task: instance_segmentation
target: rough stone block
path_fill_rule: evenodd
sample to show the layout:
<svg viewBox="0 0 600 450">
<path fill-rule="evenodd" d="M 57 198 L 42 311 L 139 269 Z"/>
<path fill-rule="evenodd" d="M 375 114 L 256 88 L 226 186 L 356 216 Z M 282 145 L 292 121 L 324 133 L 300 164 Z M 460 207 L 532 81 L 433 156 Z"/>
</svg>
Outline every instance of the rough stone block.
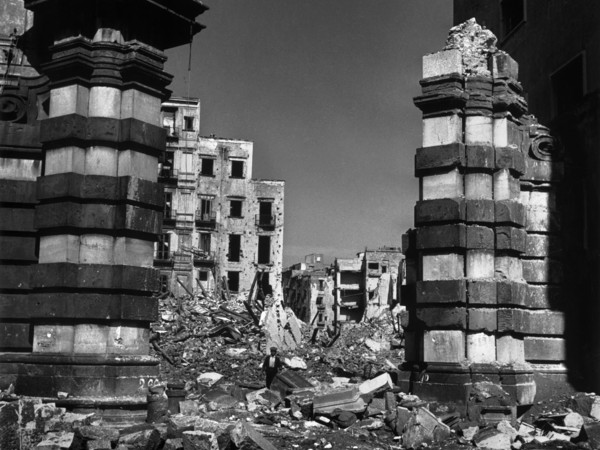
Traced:
<svg viewBox="0 0 600 450">
<path fill-rule="evenodd" d="M 497 318 L 498 322 L 497 329 L 500 332 L 509 332 L 522 333 L 526 325 L 527 319 L 526 315 L 527 311 L 516 309 L 502 308 L 497 311 Z"/>
<path fill-rule="evenodd" d="M 461 198 L 464 194 L 464 188 L 463 177 L 457 167 L 448 172 L 440 174 L 423 176 L 420 181 L 421 187 L 421 200 Z"/>
<path fill-rule="evenodd" d="M 528 205 L 526 215 L 526 228 L 528 232 L 557 233 L 561 231 L 561 220 L 556 210 L 553 210 L 546 207 L 532 205 Z"/>
<path fill-rule="evenodd" d="M 417 296 L 416 299 L 418 304 L 435 303 L 466 303 L 466 280 L 437 280 L 435 281 L 418 281 L 416 289 Z"/>
<path fill-rule="evenodd" d="M 520 258 L 509 256 L 497 256 L 495 259 L 495 278 L 500 280 L 504 280 L 523 281 L 523 263 Z"/>
<path fill-rule="evenodd" d="M 0 289 L 26 290 L 30 289 L 30 275 L 33 266 L 13 265 L 3 264 L 5 265 L 0 265 Z"/>
<path fill-rule="evenodd" d="M 465 359 L 465 332 L 458 330 L 432 330 L 424 332 L 423 341 L 423 361 L 428 362 L 453 363 L 460 362 Z"/>
<path fill-rule="evenodd" d="M 117 88 L 105 86 L 92 86 L 89 93 L 89 117 L 97 117 L 120 118 L 121 110 L 121 90 Z"/>
<path fill-rule="evenodd" d="M 124 150 L 119 152 L 118 169 L 117 176 L 121 177 L 126 176 L 137 177 L 141 179 L 156 182 L 158 178 L 158 170 L 157 172 L 158 159 L 156 156 L 150 155 L 132 150 Z"/>
<path fill-rule="evenodd" d="M 88 175 L 112 176 L 113 177 L 117 176 L 118 154 L 118 150 L 113 147 L 107 146 L 96 145 L 86 148 L 84 159 L 85 168 L 84 173 Z"/>
<path fill-rule="evenodd" d="M 21 204 L 34 205 L 37 203 L 36 192 L 36 180 L 24 180 L 0 179 L 0 202 L 7 204 Z"/>
<path fill-rule="evenodd" d="M 476 280 L 467 280 L 468 304 L 473 306 L 480 305 L 495 305 L 497 296 L 496 289 L 496 281 Z"/>
<path fill-rule="evenodd" d="M 561 338 L 539 337 L 525 337 L 524 341 L 525 353 L 525 357 L 527 361 L 564 361 L 566 358 L 566 346 L 565 339 Z"/>
<path fill-rule="evenodd" d="M 471 144 L 466 146 L 465 150 L 466 160 L 466 166 L 471 169 L 494 169 L 495 165 L 495 155 L 493 146 L 489 145 L 481 145 Z"/>
<path fill-rule="evenodd" d="M 464 177 L 465 183 L 465 198 L 469 200 L 472 199 L 487 199 L 491 200 L 493 195 L 493 179 L 492 174 L 476 172 L 467 172 Z"/>
<path fill-rule="evenodd" d="M 463 128 L 463 118 L 456 114 L 451 115 L 427 118 L 423 118 L 423 147 L 427 147 L 444 145 L 462 142 Z"/>
<path fill-rule="evenodd" d="M 448 145 L 432 146 L 418 149 L 415 158 L 415 171 L 417 177 L 428 171 L 451 168 L 465 165 L 465 149 L 462 143 L 457 142 Z"/>
<path fill-rule="evenodd" d="M 366 409 L 366 404 L 360 395 L 361 395 L 357 388 L 353 387 L 354 388 L 340 390 L 320 395 L 316 395 L 313 399 L 313 410 L 315 414 L 328 414 L 339 408 L 345 411 L 360 413 Z"/>
<path fill-rule="evenodd" d="M 269 441 L 265 438 L 249 424 L 239 421 L 231 432 L 231 440 L 238 449 L 247 449 L 257 448 L 263 450 L 277 450 L 277 448 Z"/>
<path fill-rule="evenodd" d="M 386 390 L 393 389 L 394 385 L 390 375 L 386 372 L 372 379 L 365 381 L 360 384 L 358 388 L 361 394 L 370 394 L 382 389 Z"/>
<path fill-rule="evenodd" d="M 477 363 L 491 363 L 495 361 L 496 357 L 496 351 L 495 336 L 484 333 L 467 333 L 466 346 L 467 359 L 472 362 Z"/>
<path fill-rule="evenodd" d="M 492 58 L 492 76 L 495 78 L 518 79 L 518 64 L 510 55 L 502 51 L 500 51 L 493 54 Z"/>
<path fill-rule="evenodd" d="M 450 253 L 446 254 L 426 255 L 421 256 L 422 278 L 424 281 L 433 280 L 460 279 L 464 277 L 464 256 L 457 253 Z"/>
<path fill-rule="evenodd" d="M 525 251 L 527 236 L 526 230 L 508 226 L 501 226 L 495 228 L 496 249 L 506 251 L 522 253 Z"/>
<path fill-rule="evenodd" d="M 477 249 L 494 250 L 494 230 L 491 228 L 482 226 L 474 225 L 470 225 L 466 227 L 466 245 L 468 249 Z"/>
<path fill-rule="evenodd" d="M 563 181 L 565 171 L 563 162 L 540 161 L 532 158 L 526 158 L 526 171 L 522 178 L 528 180 L 538 182 L 558 182 Z"/>
<path fill-rule="evenodd" d="M 99 234 L 85 234 L 80 237 L 79 257 L 78 262 L 85 264 L 113 264 L 114 262 L 113 248 L 114 244 L 114 238 L 111 236 Z"/>
<path fill-rule="evenodd" d="M 492 332 L 496 331 L 497 325 L 497 317 L 495 309 L 485 308 L 470 308 L 468 311 L 468 331 L 483 331 Z"/>
<path fill-rule="evenodd" d="M 418 226 L 435 222 L 456 222 L 465 220 L 465 202 L 460 199 L 437 199 L 435 200 L 426 200 L 417 202 L 415 206 L 415 225 Z"/>
<path fill-rule="evenodd" d="M 431 249 L 460 248 L 464 248 L 466 244 L 466 228 L 464 224 L 452 224 L 450 225 L 424 226 L 417 229 L 416 242 L 418 250 Z"/>
<path fill-rule="evenodd" d="M 466 218 L 467 222 L 480 223 L 493 223 L 495 218 L 494 213 L 495 203 L 493 200 L 485 199 L 470 199 L 466 201 Z"/>
<path fill-rule="evenodd" d="M 11 231 L 17 231 L 21 233 L 28 233 L 35 232 L 35 228 L 33 227 L 34 213 L 35 209 L 4 207 L 0 206 L 0 229 L 2 232 Z"/>
<path fill-rule="evenodd" d="M 78 324 L 74 326 L 73 345 L 73 352 L 76 353 L 105 354 L 107 350 L 107 346 L 109 327 L 105 325 L 95 324 Z"/>
<path fill-rule="evenodd" d="M 525 363 L 524 346 L 524 340 L 521 338 L 516 338 L 507 334 L 506 336 L 498 336 L 496 339 L 496 358 L 499 363 L 505 364 Z"/>
<path fill-rule="evenodd" d="M 494 277 L 494 254 L 493 250 L 484 250 L 479 249 L 475 250 L 467 250 L 466 255 L 466 276 L 470 279 L 489 279 Z"/>
<path fill-rule="evenodd" d="M 496 201 L 503 200 L 517 200 L 520 195 L 520 187 L 519 180 L 510 174 L 509 169 L 502 169 L 494 172 L 494 198 Z"/>
<path fill-rule="evenodd" d="M 73 352 L 74 325 L 70 325 L 50 324 L 51 325 L 41 324 L 35 324 L 33 331 L 33 352 L 40 353 L 69 353 Z"/>
<path fill-rule="evenodd" d="M 45 170 L 44 174 L 46 176 L 68 172 L 83 174 L 85 173 L 85 148 L 74 146 L 65 146 L 60 148 L 46 149 Z"/>
<path fill-rule="evenodd" d="M 512 147 L 495 147 L 495 165 L 496 169 L 508 169 L 519 175 L 525 173 L 525 157 L 519 149 L 511 146 Z"/>
<path fill-rule="evenodd" d="M 500 224 L 515 225 L 521 227 L 525 225 L 526 219 L 525 206 L 518 201 L 510 200 L 495 201 L 495 221 Z"/>
<path fill-rule="evenodd" d="M 498 117 L 494 119 L 493 127 L 494 139 L 494 147 L 507 147 L 509 144 L 509 121 L 507 117 Z"/>
<path fill-rule="evenodd" d="M 513 305 L 517 306 L 530 307 L 529 303 L 527 300 L 529 286 L 525 283 L 504 280 L 497 282 L 497 303 L 500 305 Z"/>
<path fill-rule="evenodd" d="M 563 270 L 562 263 L 559 261 L 546 258 L 547 259 L 523 260 L 523 276 L 526 281 L 530 283 L 544 283 L 561 284 L 563 277 Z"/>
<path fill-rule="evenodd" d="M 543 311 L 527 311 L 527 320 L 523 332 L 527 334 L 554 336 L 559 336 L 564 334 L 565 328 L 565 317 L 563 312 L 555 311 L 549 311 L 545 310 Z"/>
<path fill-rule="evenodd" d="M 134 118 L 144 122 L 146 122 L 156 126 L 160 126 L 160 111 L 161 103 L 160 98 L 140 91 L 135 89 L 129 89 L 122 91 L 121 102 L 121 119 Z"/>
<path fill-rule="evenodd" d="M 466 329 L 467 320 L 466 309 L 461 307 L 449 308 L 430 307 L 428 308 L 421 308 L 417 309 L 417 318 L 422 321 L 429 328 L 440 329 L 438 328 L 455 329 Z"/>
<path fill-rule="evenodd" d="M 114 263 L 120 265 L 143 266 L 153 266 L 154 242 L 148 240 L 138 239 L 127 237 L 116 237 L 114 245 Z"/>
<path fill-rule="evenodd" d="M 83 116 L 87 115 L 89 96 L 89 88 L 75 84 L 62 87 L 55 87 L 50 91 L 49 114 L 50 118 L 71 114 L 78 114 Z"/>
<path fill-rule="evenodd" d="M 465 119 L 465 143 L 468 145 L 481 144 L 488 145 L 492 145 L 493 141 L 493 120 L 491 116 L 467 116 Z"/>
<path fill-rule="evenodd" d="M 38 258 L 36 254 L 36 237 L 16 236 L 12 236 L 0 235 L 0 254 L 2 259 L 26 262 L 27 261 L 36 262 Z"/>
<path fill-rule="evenodd" d="M 17 349 L 26 350 L 31 349 L 32 343 L 30 339 L 30 331 L 31 325 L 28 323 L 4 322 L 5 323 L 0 322 L 0 348 L 19 350 Z"/>
<path fill-rule="evenodd" d="M 560 236 L 556 235 L 536 234 L 530 232 L 527 236 L 526 245 L 526 250 L 524 256 L 528 257 L 541 258 L 549 257 L 558 258 L 562 255 L 563 251 L 562 240 Z"/>
<path fill-rule="evenodd" d="M 529 285 L 527 291 L 526 300 L 526 305 L 531 308 L 538 308 L 542 309 L 555 307 L 554 308 L 561 306 L 564 301 L 561 288 L 557 286 L 537 285 Z"/>
<path fill-rule="evenodd" d="M 147 355 L 149 352 L 149 347 L 150 331 L 148 327 L 144 325 L 140 326 L 134 326 L 123 324 L 109 325 L 107 338 L 106 353 L 123 354 L 128 354 Z"/>
<path fill-rule="evenodd" d="M 212 433 L 201 431 L 184 431 L 183 434 L 183 446 L 184 450 L 218 450 L 219 448 L 216 435 Z"/>
<path fill-rule="evenodd" d="M 460 50 L 456 49 L 450 49 L 423 56 L 423 78 L 427 78 L 455 73 L 463 74 L 462 57 Z"/>
</svg>

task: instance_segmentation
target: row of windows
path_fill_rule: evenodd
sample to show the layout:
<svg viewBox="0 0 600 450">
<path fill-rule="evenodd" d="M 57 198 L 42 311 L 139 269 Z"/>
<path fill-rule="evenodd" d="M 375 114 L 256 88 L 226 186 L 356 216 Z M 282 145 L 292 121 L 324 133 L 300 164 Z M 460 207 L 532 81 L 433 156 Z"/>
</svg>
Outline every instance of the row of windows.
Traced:
<svg viewBox="0 0 600 450">
<path fill-rule="evenodd" d="M 269 273 L 263 273 L 262 276 L 257 284 L 258 295 L 263 298 L 267 295 L 272 295 L 273 290 L 270 281 L 270 277 Z M 240 289 L 240 271 L 227 271 L 227 286 L 230 292 L 238 292 Z M 171 276 L 171 274 L 160 274 L 161 292 L 165 293 L 169 291 L 169 287 Z M 208 283 L 210 270 L 199 270 L 197 273 L 197 279 L 201 282 Z M 177 275 L 185 285 L 189 278 L 185 276 Z"/>
<path fill-rule="evenodd" d="M 201 158 L 200 175 L 205 176 L 215 176 L 215 158 Z M 230 178 L 244 178 L 245 165 L 243 160 L 230 160 Z"/>
<path fill-rule="evenodd" d="M 243 218 L 243 207 L 244 201 L 239 199 L 229 199 L 229 217 L 238 218 Z M 213 209 L 214 198 L 203 197 L 205 198 L 200 198 L 199 213 L 203 216 L 211 216 Z M 259 201 L 259 216 L 271 217 L 273 213 L 272 207 L 273 203 L 272 201 Z M 164 199 L 164 216 L 168 218 L 172 217 L 172 192 L 166 192 Z"/>
<path fill-rule="evenodd" d="M 174 162 L 174 153 L 171 151 L 167 151 L 161 155 L 159 167 L 159 176 L 162 177 L 168 178 L 173 176 Z M 242 179 L 245 177 L 245 160 L 230 159 L 229 178 Z M 215 158 L 200 158 L 200 176 L 215 176 Z M 185 153 L 182 155 L 187 157 L 182 159 L 182 166 L 190 166 L 183 170 L 187 173 L 193 172 L 192 165 L 191 153 Z"/>
<path fill-rule="evenodd" d="M 258 236 L 257 261 L 258 264 L 269 264 L 271 261 L 271 236 Z M 241 246 L 241 234 L 230 234 L 227 257 L 228 261 L 233 262 L 239 262 L 243 259 L 243 254 Z M 170 241 L 170 235 L 166 233 L 158 236 L 156 259 L 161 260 L 167 260 L 171 258 Z M 199 246 L 198 250 L 200 254 L 211 254 L 211 249 L 212 235 L 209 233 L 200 233 L 199 238 Z"/>
</svg>

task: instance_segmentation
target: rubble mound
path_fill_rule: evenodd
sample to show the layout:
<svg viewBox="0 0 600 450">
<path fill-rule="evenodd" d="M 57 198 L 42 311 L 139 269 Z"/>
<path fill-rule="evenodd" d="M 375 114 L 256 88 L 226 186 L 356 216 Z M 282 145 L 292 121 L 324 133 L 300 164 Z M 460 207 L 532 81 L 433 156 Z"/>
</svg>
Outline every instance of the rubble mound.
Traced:
<svg viewBox="0 0 600 450">
<path fill-rule="evenodd" d="M 488 57 L 497 51 L 497 37 L 489 30 L 481 26 L 476 22 L 475 18 L 471 18 L 463 23 L 451 28 L 444 50 L 456 49 L 460 50 L 462 57 L 464 74 L 468 76 L 491 76 L 488 66 Z"/>
</svg>

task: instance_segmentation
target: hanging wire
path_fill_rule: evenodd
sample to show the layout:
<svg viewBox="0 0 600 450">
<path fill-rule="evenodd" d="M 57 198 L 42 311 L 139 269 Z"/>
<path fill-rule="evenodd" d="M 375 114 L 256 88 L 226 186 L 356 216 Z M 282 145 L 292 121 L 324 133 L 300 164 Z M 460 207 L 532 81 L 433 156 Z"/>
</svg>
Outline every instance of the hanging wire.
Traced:
<svg viewBox="0 0 600 450">
<path fill-rule="evenodd" d="M 192 54 L 193 32 L 193 26 L 190 22 L 190 27 L 189 48 L 188 62 L 187 91 L 187 97 L 189 100 L 190 96 L 191 73 L 192 67 Z"/>
</svg>

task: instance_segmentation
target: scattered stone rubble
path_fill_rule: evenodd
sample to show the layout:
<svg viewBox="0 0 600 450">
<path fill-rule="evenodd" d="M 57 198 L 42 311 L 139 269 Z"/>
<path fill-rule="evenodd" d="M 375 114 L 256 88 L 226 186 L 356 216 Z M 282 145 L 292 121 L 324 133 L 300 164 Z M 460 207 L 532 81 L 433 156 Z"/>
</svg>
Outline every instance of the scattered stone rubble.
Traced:
<svg viewBox="0 0 600 450">
<path fill-rule="evenodd" d="M 454 448 L 469 449 L 600 448 L 600 398 L 592 394 L 579 394 L 536 404 L 525 413 L 509 402 L 509 396 L 493 383 L 477 382 L 471 388 L 470 409 L 463 418 L 455 405 L 427 402 L 402 391 L 396 383 L 403 354 L 401 335 L 393 333 L 392 317 L 345 326 L 340 336 L 333 342 L 326 331 L 311 343 L 312 331 L 278 302 L 270 299 L 250 310 L 244 306 L 244 297 L 220 304 L 207 297 L 164 298 L 161 302 L 160 321 L 153 324 L 155 351 L 163 359 L 161 384 L 153 386 L 149 394 L 148 424 L 126 425 L 106 422 L 92 414 L 74 414 L 41 399 L 18 398 L 11 389 L 0 393 L 0 449 L 171 449 L 175 450 L 218 449 L 347 449 Z M 266 350 L 273 343 L 278 344 L 287 367 L 278 374 L 270 389 L 266 389 L 260 366 Z"/>
</svg>

